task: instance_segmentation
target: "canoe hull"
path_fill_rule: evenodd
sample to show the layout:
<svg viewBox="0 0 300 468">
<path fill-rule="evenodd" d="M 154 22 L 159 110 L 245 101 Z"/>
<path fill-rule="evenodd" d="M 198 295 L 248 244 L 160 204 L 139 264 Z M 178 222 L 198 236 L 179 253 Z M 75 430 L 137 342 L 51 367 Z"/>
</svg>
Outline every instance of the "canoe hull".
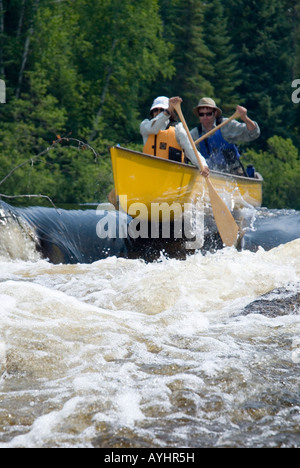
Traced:
<svg viewBox="0 0 300 468">
<path fill-rule="evenodd" d="M 181 213 L 188 207 L 201 203 L 206 207 L 209 207 L 209 197 L 206 183 L 198 169 L 193 166 L 159 158 L 119 147 L 111 147 L 111 153 L 116 201 L 121 209 L 133 217 L 147 218 L 151 220 L 151 212 L 165 206 L 173 207 L 176 218 L 180 206 Z M 261 206 L 262 200 L 262 178 L 258 179 L 238 176 L 210 170 L 210 179 L 215 189 L 227 205 L 230 210 L 235 210 L 248 205 L 256 207 Z"/>
</svg>

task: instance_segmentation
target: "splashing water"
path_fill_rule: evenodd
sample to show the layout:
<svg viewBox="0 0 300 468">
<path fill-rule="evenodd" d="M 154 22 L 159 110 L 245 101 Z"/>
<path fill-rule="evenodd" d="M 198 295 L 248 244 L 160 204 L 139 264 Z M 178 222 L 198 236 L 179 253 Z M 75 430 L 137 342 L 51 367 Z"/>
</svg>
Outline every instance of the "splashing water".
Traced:
<svg viewBox="0 0 300 468">
<path fill-rule="evenodd" d="M 267 251 L 261 248 L 254 252 L 226 248 L 212 254 L 196 254 L 183 261 L 163 258 L 153 263 L 112 257 L 89 264 L 53 265 L 41 259 L 1 259 L 0 267 L 0 447 L 299 447 L 300 399 L 298 390 L 300 326 L 299 301 L 292 309 L 288 301 L 282 303 L 282 315 L 269 318 L 255 301 L 262 295 L 283 288 L 299 298 L 300 256 L 300 240 L 295 240 Z M 245 308 L 253 303 L 250 313 L 244 314 Z"/>
</svg>

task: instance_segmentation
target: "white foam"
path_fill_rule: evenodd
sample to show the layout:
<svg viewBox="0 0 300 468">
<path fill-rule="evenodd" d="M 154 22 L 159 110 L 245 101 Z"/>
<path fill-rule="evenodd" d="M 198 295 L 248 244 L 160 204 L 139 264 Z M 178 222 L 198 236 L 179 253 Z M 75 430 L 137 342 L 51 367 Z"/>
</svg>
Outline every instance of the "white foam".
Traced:
<svg viewBox="0 0 300 468">
<path fill-rule="evenodd" d="M 122 391 L 117 395 L 115 399 L 115 403 L 118 407 L 118 414 L 119 424 L 122 426 L 133 426 L 136 421 L 140 421 L 146 418 L 141 411 L 140 406 L 141 397 L 136 391 L 132 390 L 130 391 Z"/>
<path fill-rule="evenodd" d="M 108 441 L 127 432 L 142 437 L 145 433 L 158 443 L 187 444 L 185 438 L 208 433 L 212 424 L 215 432 L 220 426 L 234 432 L 240 421 L 251 419 L 251 412 L 244 408 L 245 402 L 258 400 L 270 390 L 281 393 L 281 381 L 286 375 L 284 391 L 292 393 L 296 387 L 298 342 L 300 335 L 300 315 L 288 315 L 271 319 L 262 315 L 238 316 L 245 305 L 271 290 L 299 282 L 300 272 L 300 240 L 266 252 L 261 249 L 257 252 L 239 252 L 229 248 L 215 254 L 195 255 L 185 261 L 169 260 L 148 264 L 140 261 L 111 258 L 88 265 L 52 265 L 44 261 L 33 263 L 14 261 L 0 264 L 0 352 L 9 378 L 1 382 L 1 398 L 0 427 L 12 428 L 11 440 L 4 445 L 14 447 L 71 446 L 91 443 L 92 438 L 106 436 Z M 0 440 L 10 438 L 0 430 Z M 270 414 L 277 412 L 271 407 Z"/>
<path fill-rule="evenodd" d="M 0 447 L 19 448 L 33 448 L 40 447 L 50 438 L 54 437 L 56 428 L 66 419 L 73 414 L 81 398 L 75 397 L 65 403 L 60 411 L 53 411 L 40 417 L 35 420 L 30 430 L 26 435 L 16 436 L 10 444 L 0 444 Z"/>
<path fill-rule="evenodd" d="M 0 223 L 0 260 L 6 260 L 4 261 L 14 260 L 37 261 L 41 258 L 36 248 L 36 242 L 34 236 L 34 234 L 25 222 L 22 225 L 12 218 L 6 223 Z"/>
</svg>

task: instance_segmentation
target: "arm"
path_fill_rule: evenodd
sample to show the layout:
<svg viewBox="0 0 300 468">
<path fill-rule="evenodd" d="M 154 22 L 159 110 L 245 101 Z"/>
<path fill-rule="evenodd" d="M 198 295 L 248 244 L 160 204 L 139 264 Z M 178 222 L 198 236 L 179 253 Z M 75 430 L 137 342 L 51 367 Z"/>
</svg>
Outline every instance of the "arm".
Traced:
<svg viewBox="0 0 300 468">
<path fill-rule="evenodd" d="M 240 119 L 246 123 L 246 126 L 250 133 L 256 129 L 257 124 L 248 117 L 247 113 L 247 109 L 243 107 L 238 105 L 236 108 L 240 116 Z"/>
<path fill-rule="evenodd" d="M 185 153 L 185 156 L 199 169 L 199 165 L 193 149 L 191 144 L 188 138 L 185 130 L 182 124 L 183 123 L 178 123 L 175 128 L 177 142 L 183 149 Z M 209 174 L 209 171 L 205 158 L 198 152 L 205 170 L 205 173 L 203 170 L 203 175 L 206 176 Z"/>
<path fill-rule="evenodd" d="M 145 144 L 150 134 L 157 134 L 161 130 L 165 130 L 169 122 L 169 115 L 167 115 L 163 112 L 162 112 L 152 119 L 151 120 L 147 119 L 141 122 L 140 127 L 140 132 L 143 138 L 143 143 Z"/>
<path fill-rule="evenodd" d="M 243 123 L 233 120 L 223 127 L 221 131 L 224 138 L 230 143 L 244 142 L 248 142 L 257 139 L 260 135 L 260 129 L 257 123 L 249 118 L 247 114 L 247 109 L 241 106 L 237 106 L 236 109 L 239 114 L 239 116 Z"/>
<path fill-rule="evenodd" d="M 196 141 L 199 137 L 199 132 L 197 127 L 194 127 L 190 132 L 191 135 L 194 141 Z"/>
</svg>

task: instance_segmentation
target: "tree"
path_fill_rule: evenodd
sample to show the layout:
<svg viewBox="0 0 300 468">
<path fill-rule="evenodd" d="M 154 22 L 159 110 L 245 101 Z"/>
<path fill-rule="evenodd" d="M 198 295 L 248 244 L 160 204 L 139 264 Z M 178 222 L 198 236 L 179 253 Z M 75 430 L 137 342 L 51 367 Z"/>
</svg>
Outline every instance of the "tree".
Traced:
<svg viewBox="0 0 300 468">
<path fill-rule="evenodd" d="M 239 94 L 236 90 L 241 83 L 241 72 L 238 67 L 237 56 L 233 51 L 233 47 L 230 36 L 228 32 L 228 22 L 223 5 L 223 0 L 213 0 L 205 5 L 204 14 L 204 24 L 207 25 L 204 34 L 206 44 L 212 54 L 210 61 L 211 66 L 208 70 L 208 73 L 212 68 L 212 72 L 205 74 L 206 78 L 213 84 L 215 100 L 225 112 L 232 112 L 239 102 Z"/>
<path fill-rule="evenodd" d="M 82 139 L 90 139 L 97 148 L 100 156 L 97 169 L 92 159 L 82 157 L 77 161 L 66 156 L 66 149 L 59 154 L 58 160 L 53 160 L 50 155 L 43 161 L 31 167 L 23 167 L 5 182 L 5 190 L 14 194 L 28 191 L 41 190 L 61 201 L 63 197 L 69 201 L 72 196 L 79 201 L 91 201 L 92 191 L 89 187 L 94 184 L 95 197 L 105 198 L 112 183 L 109 148 L 112 144 L 138 138 L 139 104 L 144 97 L 148 86 L 158 75 L 167 76 L 173 71 L 168 55 L 171 45 L 162 38 L 162 25 L 158 12 L 157 0 L 136 1 L 102 0 L 91 2 L 84 0 L 66 0 L 60 3 L 48 0 L 4 1 L 0 5 L 0 32 L 1 40 L 0 66 L 4 71 L 8 89 L 8 103 L 0 108 L 1 125 L 0 129 L 1 147 L 0 161 L 2 174 L 37 154 L 53 140 L 57 134 L 71 134 Z M 101 179 L 102 187 L 98 186 Z"/>
<path fill-rule="evenodd" d="M 44 0 L 43 5 L 36 11 L 35 28 L 35 33 L 32 39 L 32 44 L 30 70 L 30 74 L 37 76 L 42 78 L 48 94 L 56 98 L 60 108 L 65 110 L 67 116 L 66 127 L 75 134 L 79 133 L 86 120 L 85 107 L 85 94 L 86 88 L 84 76 L 80 72 L 78 63 L 81 56 L 87 54 L 86 50 L 89 46 L 84 42 L 81 31 L 80 17 L 76 8 L 72 8 L 74 3 L 68 1 L 55 3 Z M 58 127 L 57 131 L 62 131 Z"/>
<path fill-rule="evenodd" d="M 264 178 L 263 201 L 263 205 L 269 208 L 289 208 L 300 209 L 299 187 L 300 175 L 300 163 L 298 150 L 293 144 L 291 139 L 284 139 L 278 136 L 273 136 L 266 141 L 268 146 L 266 151 L 261 150 L 257 153 L 253 150 L 248 149 L 243 157 L 244 162 L 254 164 L 257 171 L 261 173 Z"/>
<path fill-rule="evenodd" d="M 195 119 L 192 113 L 192 109 L 197 103 L 200 96 L 213 94 L 213 87 L 207 77 L 211 76 L 212 72 L 212 67 L 210 61 L 213 55 L 207 46 L 204 39 L 204 5 L 202 1 L 196 0 L 172 0 L 170 9 L 170 2 L 166 0 L 160 1 L 162 15 L 164 26 L 164 36 L 172 42 L 173 46 L 173 51 L 171 56 L 175 68 L 175 72 L 171 79 L 160 82 L 152 88 L 151 100 L 158 95 L 164 94 L 169 97 L 178 95 L 183 98 L 182 110 L 187 120 Z M 150 106 L 150 98 L 148 103 Z"/>
<path fill-rule="evenodd" d="M 265 141 L 274 134 L 288 137 L 290 132 L 293 112 L 290 103 L 291 72 L 293 63 L 293 37 L 289 15 L 287 11 L 287 0 L 224 0 L 226 10 L 235 51 L 238 55 L 239 64 L 242 74 L 242 82 L 238 88 L 241 96 L 250 113 L 253 112 L 259 121 Z"/>
<path fill-rule="evenodd" d="M 137 137 L 139 122 L 138 108 L 145 96 L 149 86 L 155 79 L 169 76 L 172 71 L 172 67 L 169 58 L 171 45 L 162 38 L 162 24 L 158 12 L 158 4 L 156 0 L 134 1 L 114 0 L 103 0 L 91 3 L 84 0 L 75 0 L 76 7 L 79 14 L 82 34 L 82 41 L 87 45 L 86 53 L 79 61 L 79 70 L 85 77 L 86 90 L 85 97 L 89 112 L 87 122 L 92 130 L 88 136 L 91 141 L 102 135 L 113 141 L 129 141 Z"/>
</svg>

